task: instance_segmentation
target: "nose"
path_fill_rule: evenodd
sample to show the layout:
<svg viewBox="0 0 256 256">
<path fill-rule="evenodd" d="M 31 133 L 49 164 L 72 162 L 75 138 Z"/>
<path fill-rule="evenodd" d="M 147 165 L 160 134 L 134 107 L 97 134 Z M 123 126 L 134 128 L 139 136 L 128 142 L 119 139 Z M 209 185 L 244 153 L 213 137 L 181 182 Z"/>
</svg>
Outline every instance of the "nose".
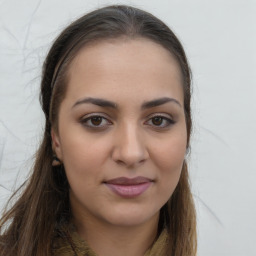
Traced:
<svg viewBox="0 0 256 256">
<path fill-rule="evenodd" d="M 128 167 L 135 167 L 141 164 L 146 161 L 146 160 L 149 156 L 146 146 L 146 141 L 144 140 L 142 135 L 139 129 L 136 125 L 130 125 L 132 124 L 128 125 L 125 125 L 116 132 L 114 140 L 114 145 L 112 153 L 112 157 L 113 159 L 116 163 L 124 165 Z"/>
</svg>

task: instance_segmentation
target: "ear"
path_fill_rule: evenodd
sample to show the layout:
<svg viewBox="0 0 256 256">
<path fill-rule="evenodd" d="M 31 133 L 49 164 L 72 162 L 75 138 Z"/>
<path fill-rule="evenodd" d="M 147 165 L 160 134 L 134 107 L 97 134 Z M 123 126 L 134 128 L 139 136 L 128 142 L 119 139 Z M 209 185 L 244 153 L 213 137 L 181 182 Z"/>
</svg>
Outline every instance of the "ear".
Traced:
<svg viewBox="0 0 256 256">
<path fill-rule="evenodd" d="M 59 160 L 62 160 L 62 152 L 60 140 L 59 136 L 53 128 L 51 128 L 51 133 L 52 145 L 52 149 L 54 153 L 55 153 Z"/>
</svg>

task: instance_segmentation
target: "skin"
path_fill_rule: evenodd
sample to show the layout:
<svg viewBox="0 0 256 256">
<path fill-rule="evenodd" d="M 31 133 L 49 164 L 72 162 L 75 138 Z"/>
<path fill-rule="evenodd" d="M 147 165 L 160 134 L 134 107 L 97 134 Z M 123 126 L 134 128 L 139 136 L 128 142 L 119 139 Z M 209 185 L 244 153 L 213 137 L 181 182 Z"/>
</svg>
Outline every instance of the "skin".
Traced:
<svg viewBox="0 0 256 256">
<path fill-rule="evenodd" d="M 60 106 L 58 125 L 58 133 L 52 130 L 53 147 L 59 159 L 63 161 L 70 186 L 70 198 L 74 222 L 80 235 L 99 256 L 118 255 L 143 255 L 153 242 L 156 235 L 160 208 L 165 204 L 172 194 L 178 182 L 180 175 L 186 151 L 186 127 L 183 102 L 182 76 L 178 64 L 172 55 L 161 46 L 147 39 L 126 39 L 122 38 L 95 43 L 81 49 L 71 64 L 68 73 L 68 86 L 66 95 Z M 150 186 L 139 196 L 128 198 L 118 195 L 105 184 L 106 181 L 119 177 L 133 178 L 141 175 L 151 180 Z M 83 100 L 88 97 L 107 100 L 113 102 L 115 107 L 99 106 Z M 147 102 L 166 97 L 172 99 L 157 106 L 141 107 Z M 100 118 L 89 119 L 93 116 L 100 116 Z"/>
</svg>

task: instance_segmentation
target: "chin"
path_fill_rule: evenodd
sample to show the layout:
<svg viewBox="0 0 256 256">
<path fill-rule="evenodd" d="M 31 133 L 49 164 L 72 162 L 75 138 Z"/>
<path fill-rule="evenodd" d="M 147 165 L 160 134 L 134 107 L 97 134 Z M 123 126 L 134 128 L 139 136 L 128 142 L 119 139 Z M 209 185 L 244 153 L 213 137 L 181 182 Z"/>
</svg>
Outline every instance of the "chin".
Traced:
<svg viewBox="0 0 256 256">
<path fill-rule="evenodd" d="M 105 215 L 105 220 L 110 224 L 114 226 L 127 226 L 125 227 L 137 226 L 141 225 L 147 222 L 158 220 L 159 215 L 159 211 L 150 213 L 149 211 L 143 210 L 142 212 L 142 209 L 138 210 L 125 209 L 121 209 L 118 211 L 112 211 L 110 215 L 106 216 Z"/>
</svg>

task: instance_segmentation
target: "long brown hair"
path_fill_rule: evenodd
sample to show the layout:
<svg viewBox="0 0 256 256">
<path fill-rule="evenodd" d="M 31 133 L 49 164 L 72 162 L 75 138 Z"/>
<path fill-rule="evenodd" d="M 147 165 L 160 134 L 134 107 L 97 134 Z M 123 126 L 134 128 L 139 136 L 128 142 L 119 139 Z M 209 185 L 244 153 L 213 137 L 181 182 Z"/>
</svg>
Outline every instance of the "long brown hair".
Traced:
<svg viewBox="0 0 256 256">
<path fill-rule="evenodd" d="M 55 41 L 48 54 L 43 67 L 40 99 L 45 118 L 45 127 L 43 139 L 37 153 L 31 176 L 18 191 L 11 198 L 15 198 L 17 194 L 21 193 L 18 199 L 10 209 L 6 210 L 0 221 L 0 254 L 6 256 L 50 256 L 53 239 L 62 220 L 68 221 L 71 216 L 68 193 L 69 187 L 63 166 L 52 167 L 53 155 L 51 140 L 51 128 L 58 130 L 58 113 L 59 107 L 65 95 L 68 81 L 67 72 L 69 65 L 81 47 L 99 40 L 122 37 L 135 38 L 142 37 L 153 41 L 161 45 L 169 51 L 179 64 L 183 77 L 184 107 L 187 130 L 187 147 L 189 148 L 191 129 L 191 112 L 190 108 L 191 88 L 191 74 L 185 53 L 181 44 L 173 32 L 161 21 L 147 12 L 129 6 L 117 5 L 99 9 L 88 14 L 75 21 L 63 31 Z M 186 161 L 184 161 L 180 179 L 175 191 L 169 200 L 162 208 L 160 212 L 159 229 L 167 228 L 169 236 L 166 255 L 181 256 L 195 256 L 197 244 L 196 233 L 196 221 L 195 210 L 189 184 L 187 165 Z"/>
</svg>

